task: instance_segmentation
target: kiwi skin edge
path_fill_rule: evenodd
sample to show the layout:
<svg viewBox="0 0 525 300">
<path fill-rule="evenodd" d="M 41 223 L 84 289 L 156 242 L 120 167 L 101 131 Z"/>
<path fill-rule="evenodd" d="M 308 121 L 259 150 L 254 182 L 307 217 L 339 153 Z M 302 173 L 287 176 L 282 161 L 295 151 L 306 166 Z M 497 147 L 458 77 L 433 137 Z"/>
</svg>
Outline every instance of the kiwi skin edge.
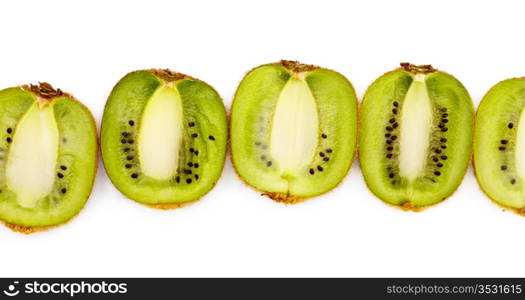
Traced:
<svg viewBox="0 0 525 300">
<path fill-rule="evenodd" d="M 521 216 L 525 217 L 525 208 L 520 209 L 504 205 L 500 203 L 499 203 L 492 198 L 481 188 L 481 185 L 477 175 L 476 164 L 474 159 L 472 159 L 472 164 L 475 177 L 478 184 L 478 187 L 485 196 L 494 204 L 499 207 L 504 211 L 510 210 L 511 211 Z M 517 79 L 524 80 L 525 82 L 525 76 L 521 77 L 515 77 L 502 80 L 501 80 L 497 83 L 491 87 L 491 89 L 502 82 L 511 79 Z M 479 108 L 479 106 L 478 105 L 478 110 L 476 110 L 475 115 L 474 122 L 476 122 Z M 473 149 L 477 148 L 476 147 L 476 139 L 473 138 Z M 472 156 L 473 158 L 473 153 Z"/>
<path fill-rule="evenodd" d="M 95 148 L 95 159 L 94 174 L 91 184 L 91 188 L 92 190 L 97 176 L 100 146 L 96 122 L 90 110 L 82 103 L 70 94 L 64 92 L 60 89 L 53 88 L 52 85 L 46 82 L 39 82 L 38 86 L 32 84 L 19 86 L 19 88 L 32 93 L 41 98 L 50 102 L 55 98 L 66 97 L 74 101 L 82 107 L 85 111 L 89 112 L 90 117 L 94 127 L 96 135 L 94 139 L 96 143 Z M 88 198 L 78 212 L 65 222 L 58 224 L 47 226 L 25 226 L 1 221 L 5 226 L 13 231 L 25 234 L 29 234 L 37 232 L 45 231 L 67 224 L 77 216 L 82 211 L 90 196 Z"/>
<path fill-rule="evenodd" d="M 358 149 L 359 121 L 359 115 L 360 103 L 352 84 L 345 76 L 338 72 L 327 68 L 323 68 L 312 64 L 303 64 L 294 60 L 287 60 L 281 59 L 279 62 L 263 64 L 253 68 L 246 72 L 241 81 L 252 71 L 261 67 L 266 66 L 279 65 L 292 72 L 308 72 L 320 69 L 327 70 L 336 73 L 346 80 L 348 84 L 352 87 L 357 104 L 357 114 L 356 119 L 357 127 L 357 133 L 355 137 L 355 144 L 353 156 L 350 160 L 350 163 L 342 178 L 335 186 L 319 195 L 308 197 L 298 197 L 287 194 L 289 193 L 275 192 L 270 192 L 264 191 L 253 186 L 244 181 L 233 162 L 230 137 L 232 128 L 231 123 L 231 117 L 232 111 L 229 112 L 228 117 L 229 136 L 227 140 L 227 155 L 232 163 L 232 166 L 237 177 L 242 182 L 247 186 L 259 192 L 261 196 L 265 196 L 276 202 L 287 204 L 296 204 L 304 201 L 308 199 L 317 197 L 328 193 L 339 187 L 347 176 L 357 156 Z M 235 101 L 238 90 L 237 88 L 231 106 L 232 108 Z"/>
</svg>

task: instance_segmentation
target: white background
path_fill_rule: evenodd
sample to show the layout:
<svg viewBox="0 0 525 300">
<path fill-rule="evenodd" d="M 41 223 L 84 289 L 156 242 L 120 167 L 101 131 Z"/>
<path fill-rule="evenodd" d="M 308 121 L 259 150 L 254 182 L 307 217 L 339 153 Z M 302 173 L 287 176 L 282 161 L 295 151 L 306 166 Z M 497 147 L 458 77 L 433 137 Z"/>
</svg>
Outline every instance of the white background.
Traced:
<svg viewBox="0 0 525 300">
<path fill-rule="evenodd" d="M 360 100 L 370 83 L 383 73 L 397 67 L 400 61 L 432 65 L 457 77 L 469 90 L 476 106 L 486 91 L 501 79 L 525 75 L 524 1 L 363 1 L 359 5 L 346 1 L 174 1 L 121 1 L 1 1 L 0 6 L 0 88 L 46 81 L 73 94 L 91 109 L 99 125 L 105 101 L 113 85 L 129 71 L 147 68 L 169 68 L 201 79 L 218 89 L 228 110 L 237 85 L 247 71 L 258 65 L 283 59 L 293 59 L 339 71 L 352 81 Z M 269 200 L 243 184 L 235 175 L 229 161 L 215 189 L 197 203 L 181 209 L 164 211 L 148 208 L 125 198 L 111 185 L 101 164 L 91 198 L 82 212 L 69 223 L 53 230 L 27 236 L 0 227 L 0 276 L 525 276 L 525 218 L 501 209 L 486 198 L 477 185 L 471 168 L 456 194 L 443 203 L 419 213 L 405 212 L 385 205 L 367 190 L 356 160 L 350 173 L 339 187 L 329 193 L 294 206 L 286 206 Z"/>
</svg>

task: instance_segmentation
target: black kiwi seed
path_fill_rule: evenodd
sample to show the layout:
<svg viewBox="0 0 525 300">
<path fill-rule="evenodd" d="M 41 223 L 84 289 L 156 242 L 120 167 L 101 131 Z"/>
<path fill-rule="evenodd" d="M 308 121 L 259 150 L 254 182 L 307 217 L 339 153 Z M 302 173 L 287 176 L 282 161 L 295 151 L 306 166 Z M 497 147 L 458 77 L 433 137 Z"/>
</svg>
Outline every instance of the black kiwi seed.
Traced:
<svg viewBox="0 0 525 300">
<path fill-rule="evenodd" d="M 329 157 L 324 157 L 323 160 L 324 161 L 326 162 L 329 161 Z"/>
<path fill-rule="evenodd" d="M 438 162 L 440 160 L 435 156 L 433 156 L 432 159 L 434 162 Z"/>
<path fill-rule="evenodd" d="M 180 176 L 177 176 L 176 178 L 176 182 L 179 183 L 180 183 Z"/>
<path fill-rule="evenodd" d="M 186 181 L 187 184 L 191 184 L 192 180 L 191 178 L 187 178 Z"/>
<path fill-rule="evenodd" d="M 498 148 L 500 151 L 503 151 L 507 148 L 502 146 L 501 146 Z"/>
<path fill-rule="evenodd" d="M 445 138 L 441 138 L 440 141 L 444 143 L 445 142 L 448 140 Z"/>
<path fill-rule="evenodd" d="M 507 170 L 507 166 L 506 165 L 502 165 L 501 168 L 501 170 Z"/>
<path fill-rule="evenodd" d="M 130 144 L 133 144 L 135 142 L 133 141 L 135 140 L 131 139 L 127 141 L 129 145 Z"/>
<path fill-rule="evenodd" d="M 130 150 L 130 148 L 123 148 L 124 153 L 125 152 L 129 152 Z"/>
<path fill-rule="evenodd" d="M 9 143 L 13 142 L 11 141 L 13 140 L 9 137 L 7 137 L 6 141 Z"/>
<path fill-rule="evenodd" d="M 446 126 L 442 123 L 439 123 L 438 127 L 441 128 L 445 127 Z"/>
<path fill-rule="evenodd" d="M 394 178 L 395 175 L 392 173 L 390 173 L 389 176 L 389 178 Z"/>
<path fill-rule="evenodd" d="M 133 156 L 129 155 L 125 158 L 128 160 L 132 160 L 133 158 Z"/>
<path fill-rule="evenodd" d="M 436 148 L 434 151 L 435 153 L 440 154 L 441 154 L 442 151 L 441 150 Z"/>
<path fill-rule="evenodd" d="M 507 123 L 509 124 L 507 125 L 509 129 L 511 129 L 515 126 L 514 125 L 511 121 L 511 123 Z"/>
<path fill-rule="evenodd" d="M 65 176 L 63 174 L 59 172 L 58 174 L 57 172 L 57 176 L 60 178 L 63 178 Z"/>
<path fill-rule="evenodd" d="M 128 143 L 127 142 L 125 139 L 121 139 L 121 143 L 124 144 Z"/>
<path fill-rule="evenodd" d="M 63 165 L 62 166 L 61 164 L 60 169 L 65 171 L 66 169 L 67 171 L 67 167 Z"/>
<path fill-rule="evenodd" d="M 323 133 L 321 136 L 324 140 L 325 139 L 327 138 L 327 135 Z"/>
<path fill-rule="evenodd" d="M 192 174 L 192 171 L 187 169 L 184 169 L 183 172 L 188 175 Z"/>
<path fill-rule="evenodd" d="M 398 110 L 394 108 L 393 110 L 392 108 L 392 113 L 395 114 L 397 114 Z"/>
<path fill-rule="evenodd" d="M 445 112 L 443 115 L 442 113 L 442 118 L 447 118 L 448 116 L 447 112 L 446 114 Z"/>
<path fill-rule="evenodd" d="M 445 155 L 443 155 L 440 157 L 442 160 L 446 160 L 448 157 Z"/>
<path fill-rule="evenodd" d="M 196 133 L 194 133 L 190 135 L 192 136 L 190 137 L 194 138 L 198 137 L 198 134 Z"/>
<path fill-rule="evenodd" d="M 389 154 L 386 154 L 386 157 L 390 159 L 390 157 L 391 159 L 393 155 L 391 153 L 387 153 Z"/>
<path fill-rule="evenodd" d="M 309 173 L 313 175 L 315 172 L 313 168 L 310 168 L 309 171 Z"/>
<path fill-rule="evenodd" d="M 196 181 L 197 180 L 199 179 L 199 175 L 197 174 L 196 173 L 194 177 Z"/>
<path fill-rule="evenodd" d="M 392 128 L 397 128 L 399 125 L 397 122 L 392 125 L 394 127 Z"/>
<path fill-rule="evenodd" d="M 215 137 L 210 135 L 208 138 L 209 140 L 214 141 L 215 141 Z"/>
<path fill-rule="evenodd" d="M 509 142 L 506 140 L 501 140 L 501 144 L 506 144 Z"/>
<path fill-rule="evenodd" d="M 134 173 L 132 174 L 131 175 L 132 178 L 137 178 L 138 176 L 138 174 L 136 173 Z"/>
<path fill-rule="evenodd" d="M 12 128 L 7 128 L 7 133 L 10 134 L 12 133 Z"/>
<path fill-rule="evenodd" d="M 272 161 L 269 161 L 265 164 L 269 167 L 272 166 Z"/>
<path fill-rule="evenodd" d="M 392 141 L 396 140 L 397 138 L 396 134 L 395 136 L 394 134 L 391 138 Z"/>
<path fill-rule="evenodd" d="M 447 132 L 448 130 L 448 128 L 446 127 L 444 127 L 442 128 L 441 129 L 442 132 Z"/>
<path fill-rule="evenodd" d="M 192 162 L 188 162 L 187 165 L 189 167 L 193 167 L 193 163 Z"/>
<path fill-rule="evenodd" d="M 392 144 L 392 140 L 387 140 L 386 143 L 388 144 Z"/>
<path fill-rule="evenodd" d="M 67 191 L 67 189 L 66 188 L 62 188 L 61 191 L 64 195 Z"/>
<path fill-rule="evenodd" d="M 391 131 L 394 129 L 392 127 L 388 126 L 386 128 L 387 131 Z"/>
<path fill-rule="evenodd" d="M 510 180 L 511 185 L 512 184 L 515 184 L 516 182 L 516 178 L 515 180 L 514 178 Z"/>
<path fill-rule="evenodd" d="M 392 145 L 391 147 L 390 145 L 388 148 L 387 146 L 387 151 L 392 151 L 393 149 Z"/>
<path fill-rule="evenodd" d="M 199 164 L 198 163 L 194 163 L 194 168 L 198 168 L 199 166 Z"/>
<path fill-rule="evenodd" d="M 128 137 L 129 133 L 127 132 L 123 132 L 121 133 L 123 137 Z"/>
<path fill-rule="evenodd" d="M 132 165 L 131 164 L 127 164 L 126 163 L 125 168 L 129 168 L 128 169 L 132 167 Z"/>
<path fill-rule="evenodd" d="M 441 163 L 437 163 L 436 166 L 441 168 L 442 166 L 443 168 L 443 164 Z"/>
<path fill-rule="evenodd" d="M 195 156 L 198 156 L 199 152 L 198 150 L 195 150 L 194 153 Z"/>
<path fill-rule="evenodd" d="M 324 152 L 320 152 L 319 155 L 321 157 L 325 157 L 325 153 Z"/>
<path fill-rule="evenodd" d="M 448 123 L 448 119 L 442 119 L 441 122 L 444 123 Z"/>
<path fill-rule="evenodd" d="M 192 153 L 195 151 L 193 150 L 195 149 L 191 148 L 188 150 Z"/>
<path fill-rule="evenodd" d="M 436 171 L 435 170 L 434 175 L 439 176 L 442 174 L 438 171 Z"/>
<path fill-rule="evenodd" d="M 387 138 L 391 136 L 391 134 L 390 133 L 386 133 L 385 136 Z"/>
<path fill-rule="evenodd" d="M 445 145 L 441 145 L 442 150 L 443 149 L 446 149 L 448 147 Z"/>
<path fill-rule="evenodd" d="M 318 165 L 317 168 L 318 171 L 323 171 L 323 170 L 322 166 Z"/>
<path fill-rule="evenodd" d="M 190 127 L 194 127 L 195 125 L 195 123 L 193 122 L 189 122 L 188 125 Z"/>
<path fill-rule="evenodd" d="M 398 107 L 399 106 L 398 102 L 394 101 L 393 104 L 394 107 Z"/>
<path fill-rule="evenodd" d="M 326 149 L 327 154 L 328 153 L 332 153 L 333 152 L 331 148 L 327 148 L 329 149 Z"/>
<path fill-rule="evenodd" d="M 391 118 L 389 121 L 389 123 L 394 123 L 395 122 L 395 118 Z"/>
<path fill-rule="evenodd" d="M 134 126 L 134 121 L 133 120 L 129 120 L 128 124 L 131 126 Z"/>
</svg>

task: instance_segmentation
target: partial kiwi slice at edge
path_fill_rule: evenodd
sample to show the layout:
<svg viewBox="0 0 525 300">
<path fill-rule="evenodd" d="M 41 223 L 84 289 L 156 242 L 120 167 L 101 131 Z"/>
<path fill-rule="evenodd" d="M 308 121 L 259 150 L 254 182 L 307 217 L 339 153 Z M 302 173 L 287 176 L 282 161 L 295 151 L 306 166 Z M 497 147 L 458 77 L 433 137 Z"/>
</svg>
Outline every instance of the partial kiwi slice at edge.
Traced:
<svg viewBox="0 0 525 300">
<path fill-rule="evenodd" d="M 438 203 L 452 194 L 460 184 L 468 167 L 472 150 L 472 144 L 474 109 L 470 96 L 462 84 L 451 75 L 437 70 L 429 65 L 418 66 L 402 62 L 401 67 L 378 78 L 366 91 L 361 108 L 360 117 L 361 123 L 359 155 L 361 168 L 367 185 L 374 194 L 387 203 L 407 209 L 415 210 Z"/>
<path fill-rule="evenodd" d="M 50 228 L 68 221 L 82 209 L 91 192 L 97 168 L 97 133 L 95 123 L 89 110 L 70 95 L 54 88 L 49 83 L 41 83 L 37 85 L 27 85 L 20 87 L 10 88 L 0 91 L 0 218 L 10 228 L 16 231 L 27 233 Z"/>
<path fill-rule="evenodd" d="M 110 95 L 105 107 L 101 128 L 101 146 L 104 165 L 111 182 L 127 197 L 141 203 L 157 208 L 174 208 L 195 201 L 211 190 L 221 175 L 225 159 L 227 135 L 227 122 L 225 109 L 222 100 L 216 91 L 206 83 L 186 75 L 168 70 L 151 69 L 129 73 L 117 83 Z"/>
<path fill-rule="evenodd" d="M 295 203 L 324 193 L 335 187 L 346 175 L 354 157 L 357 138 L 357 101 L 353 87 L 348 80 L 339 73 L 316 66 L 301 64 L 295 61 L 284 61 L 260 66 L 249 72 L 239 85 L 232 105 L 231 118 L 231 147 L 233 164 L 240 177 L 247 183 L 275 201 L 287 203 Z"/>
<path fill-rule="evenodd" d="M 525 77 L 504 80 L 492 87 L 483 98 L 479 106 L 476 118 L 476 125 L 474 139 L 474 163 L 476 176 L 479 184 L 488 197 L 500 205 L 510 208 L 519 213 L 525 214 Z"/>
</svg>

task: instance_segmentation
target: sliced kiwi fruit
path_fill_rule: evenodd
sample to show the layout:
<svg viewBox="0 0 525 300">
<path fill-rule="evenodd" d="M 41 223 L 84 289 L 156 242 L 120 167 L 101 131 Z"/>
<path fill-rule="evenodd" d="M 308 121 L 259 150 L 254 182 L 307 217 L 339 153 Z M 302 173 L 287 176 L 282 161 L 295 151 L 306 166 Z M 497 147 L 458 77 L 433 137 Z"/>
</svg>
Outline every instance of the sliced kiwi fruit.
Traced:
<svg viewBox="0 0 525 300">
<path fill-rule="evenodd" d="M 490 89 L 481 102 L 477 112 L 474 139 L 474 161 L 476 177 L 482 189 L 492 200 L 501 205 L 512 209 L 522 214 L 525 212 L 525 78 L 521 77 L 502 81 Z"/>
<path fill-rule="evenodd" d="M 293 61 L 282 61 L 255 68 L 246 75 L 239 86 L 232 105 L 231 118 L 231 148 L 234 167 L 244 181 L 275 201 L 287 203 L 295 203 L 307 198 L 322 194 L 334 188 L 347 174 L 355 153 L 357 124 L 357 102 L 354 90 L 349 81 L 339 73 L 311 65 L 306 65 Z"/>
<path fill-rule="evenodd" d="M 91 192 L 97 168 L 97 133 L 95 123 L 89 110 L 70 95 L 54 88 L 49 83 L 41 83 L 37 85 L 27 85 L 20 87 L 10 88 L 0 91 L 0 219 L 10 228 L 16 231 L 27 233 L 45 229 L 64 223 L 77 214 L 83 207 Z"/>
<path fill-rule="evenodd" d="M 366 91 L 360 113 L 361 126 L 359 155 L 361 168 L 367 185 L 374 194 L 387 203 L 407 209 L 415 210 L 440 202 L 449 196 L 456 190 L 465 174 L 469 163 L 472 147 L 474 108 L 469 94 L 460 82 L 452 76 L 433 68 L 429 65 L 417 66 L 407 63 L 402 63 L 400 68 L 385 74 L 377 79 Z"/>
<path fill-rule="evenodd" d="M 101 146 L 104 165 L 111 181 L 125 196 L 138 202 L 157 208 L 175 208 L 198 199 L 211 190 L 221 175 L 225 159 L 227 135 L 227 121 L 225 109 L 221 98 L 214 89 L 202 81 L 168 70 L 144 70 L 130 73 L 120 80 L 112 91 L 106 104 L 101 127 Z"/>
</svg>

